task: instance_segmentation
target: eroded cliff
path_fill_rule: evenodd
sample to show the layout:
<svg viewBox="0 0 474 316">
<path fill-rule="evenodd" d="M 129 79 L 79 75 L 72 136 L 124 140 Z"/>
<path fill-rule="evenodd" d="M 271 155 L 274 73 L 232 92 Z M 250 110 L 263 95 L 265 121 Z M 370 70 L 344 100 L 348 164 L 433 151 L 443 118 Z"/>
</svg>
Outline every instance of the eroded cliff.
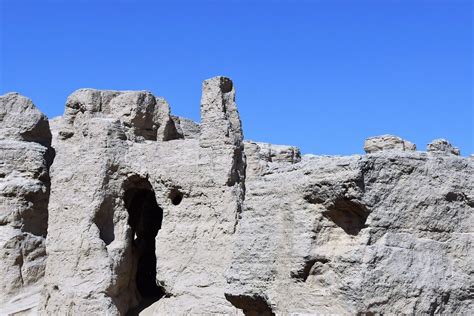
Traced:
<svg viewBox="0 0 474 316">
<path fill-rule="evenodd" d="M 82 88 L 68 98 L 64 115 L 49 122 L 28 99 L 17 94 L 0 96 L 0 230 L 1 286 L 0 311 L 4 314 L 26 311 L 42 314 L 224 314 L 268 315 L 273 314 L 472 313 L 474 309 L 472 291 L 473 255 L 474 159 L 460 156 L 459 150 L 444 140 L 437 140 L 427 146 L 427 152 L 416 151 L 415 145 L 396 136 L 387 135 L 366 139 L 366 154 L 343 157 L 300 155 L 299 148 L 244 141 L 232 80 L 224 77 L 216 77 L 203 82 L 200 124 L 172 115 L 168 103 L 146 91 L 103 91 Z"/>
</svg>

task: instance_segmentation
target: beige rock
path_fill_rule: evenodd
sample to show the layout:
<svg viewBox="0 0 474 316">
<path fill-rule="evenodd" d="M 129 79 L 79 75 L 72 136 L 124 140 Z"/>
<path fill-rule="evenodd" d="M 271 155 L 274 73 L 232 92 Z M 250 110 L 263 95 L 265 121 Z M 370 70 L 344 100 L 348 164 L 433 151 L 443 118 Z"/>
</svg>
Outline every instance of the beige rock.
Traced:
<svg viewBox="0 0 474 316">
<path fill-rule="evenodd" d="M 69 96 L 66 104 L 66 108 L 64 116 L 64 125 L 59 134 L 62 140 L 73 136 L 75 132 L 84 132 L 84 128 L 88 125 L 90 120 L 94 118 L 108 118 L 116 121 L 123 125 L 123 131 L 128 139 L 133 141 L 154 140 L 158 139 L 165 141 L 183 137 L 178 134 L 174 122 L 170 116 L 170 107 L 164 98 L 155 98 L 151 93 L 144 91 L 102 91 L 91 89 L 79 89 Z"/>
<path fill-rule="evenodd" d="M 8 93 L 0 97 L 0 140 L 14 140 L 40 143 L 45 146 L 49 146 L 51 141 L 51 135 L 47 118 L 34 105 L 31 100 L 17 93 Z"/>
<path fill-rule="evenodd" d="M 249 177 L 261 175 L 270 166 L 277 165 L 283 163 L 283 164 L 287 163 L 292 164 L 299 162 L 301 159 L 301 154 L 299 148 L 292 146 L 280 145 L 276 145 L 265 143 L 249 141 L 244 142 L 247 161 L 246 177 Z"/>
<path fill-rule="evenodd" d="M 74 136 L 70 138 L 55 138 L 53 145 L 57 152 L 57 159 L 51 170 L 52 182 L 48 244 L 48 263 L 45 280 L 46 286 L 40 308 L 41 313 L 54 314 L 100 313 L 123 314 L 132 309 L 140 309 L 154 301 L 160 299 L 151 309 L 159 313 L 179 311 L 189 313 L 232 313 L 237 310 L 224 298 L 225 281 L 224 272 L 230 263 L 235 227 L 242 202 L 243 188 L 241 183 L 243 174 L 241 130 L 232 128 L 209 136 L 206 140 L 210 146 L 201 146 L 200 140 L 192 137 L 166 141 L 165 133 L 160 133 L 160 128 L 170 116 L 166 101 L 158 99 L 162 111 L 158 114 L 150 105 L 141 117 L 154 113 L 154 121 L 162 123 L 158 129 L 158 141 L 138 141 L 129 134 L 133 120 L 127 121 L 104 110 L 102 115 L 93 115 L 79 124 L 77 114 L 72 125 L 70 119 L 54 121 L 53 136 L 64 126 L 69 126 Z M 204 92 L 203 99 L 209 107 L 203 112 L 203 122 L 209 116 L 217 126 L 235 126 L 235 113 L 222 111 L 233 99 L 226 95 L 211 102 L 205 101 L 214 96 Z M 153 104 L 153 102 L 137 101 L 137 94 L 116 92 L 108 105 L 113 113 L 121 112 L 119 104 L 129 114 L 129 108 L 141 108 L 132 104 Z M 86 104 L 88 109 L 105 108 L 93 102 L 102 102 L 96 97 L 89 97 L 80 104 Z M 206 87 L 212 92 L 219 93 L 219 80 L 210 80 Z M 136 127 L 146 126 L 144 118 Z M 146 100 L 156 98 L 140 94 Z M 87 91 L 86 96 L 96 95 Z"/>
<path fill-rule="evenodd" d="M 459 156 L 460 152 L 459 148 L 452 146 L 447 140 L 443 139 L 436 139 L 427 145 L 427 151 L 432 153 L 451 154 Z"/>
<path fill-rule="evenodd" d="M 235 102 L 235 91 L 231 80 L 224 77 L 214 77 L 203 82 L 202 88 L 203 90 L 201 101 L 201 132 L 200 141 L 201 147 L 210 147 L 217 143 L 219 145 L 224 144 L 237 145 L 241 143 L 243 138 L 241 123 Z"/>
<path fill-rule="evenodd" d="M 172 115 L 168 102 L 145 91 L 103 91 L 82 88 L 68 97 L 64 116 L 50 120 L 51 128 L 39 128 L 45 119 L 27 98 L 9 94 L 0 104 L 0 244 L 0 313 L 30 312 L 45 315 L 161 315 L 424 314 L 470 314 L 474 309 L 471 292 L 473 256 L 474 159 L 448 154 L 454 151 L 447 142 L 434 143 L 429 153 L 415 151 L 414 145 L 396 136 L 385 135 L 366 140 L 365 149 L 370 155 L 339 157 L 304 155 L 296 147 L 244 141 L 232 80 L 222 76 L 204 81 L 201 102 L 201 124 Z M 56 156 L 51 167 L 51 154 L 49 130 Z M 14 115 L 24 116 L 24 126 L 12 119 Z"/>
<path fill-rule="evenodd" d="M 474 204 L 474 181 L 470 175 L 474 170 L 473 160 L 454 156 L 433 157 L 424 153 L 391 151 L 379 155 L 336 157 L 304 156 L 299 163 L 267 166 L 256 176 L 246 178 L 245 202 L 238 228 L 232 263 L 226 274 L 229 285 L 225 295 L 235 305 L 248 313 L 305 314 L 334 314 L 383 313 L 426 314 L 431 313 L 462 314 L 474 309 L 469 298 L 469 282 L 472 263 L 472 208 Z M 250 162 L 254 155 L 246 153 Z"/>
<path fill-rule="evenodd" d="M 365 140 L 364 149 L 366 153 L 373 153 L 377 152 L 390 150 L 405 151 L 416 151 L 416 145 L 397 136 L 389 135 L 382 135 L 380 136 L 371 137 Z"/>
<path fill-rule="evenodd" d="M 178 135 L 182 135 L 182 137 L 178 137 L 176 138 L 195 139 L 199 139 L 200 135 L 200 124 L 197 123 L 189 119 L 181 117 L 176 116 L 172 116 L 172 120 L 174 121 L 175 125 Z"/>
<path fill-rule="evenodd" d="M 51 141 L 51 135 L 47 118 L 38 110 L 30 100 L 18 94 L 10 93 L 0 97 L 0 274 L 0 311 L 3 315 L 3 310 L 13 313 L 25 312 L 37 306 L 39 289 L 42 285 L 45 268 L 46 258 L 45 242 L 48 218 L 48 203 L 50 186 L 49 167 L 54 155 L 49 145 Z"/>
<path fill-rule="evenodd" d="M 157 103 L 155 108 L 154 117 L 154 122 L 158 127 L 157 132 L 157 136 L 158 140 L 166 141 L 176 139 L 183 138 L 183 135 L 177 130 L 176 123 L 173 119 L 170 114 L 171 113 L 170 106 L 164 98 L 157 98 L 156 101 Z"/>
</svg>

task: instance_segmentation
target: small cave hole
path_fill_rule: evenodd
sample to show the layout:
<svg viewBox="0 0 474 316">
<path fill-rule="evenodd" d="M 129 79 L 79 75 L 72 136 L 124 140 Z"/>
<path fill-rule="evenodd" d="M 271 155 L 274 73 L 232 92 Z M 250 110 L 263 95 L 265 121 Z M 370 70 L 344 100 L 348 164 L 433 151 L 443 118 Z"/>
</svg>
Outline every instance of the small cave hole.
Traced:
<svg viewBox="0 0 474 316">
<path fill-rule="evenodd" d="M 466 195 L 461 192 L 448 192 L 445 196 L 445 200 L 449 202 L 462 201 L 466 199 Z"/>
<path fill-rule="evenodd" d="M 178 205 L 182 202 L 183 198 L 183 193 L 178 190 L 178 189 L 175 188 L 170 191 L 169 196 L 170 199 L 172 204 L 174 205 Z"/>
<path fill-rule="evenodd" d="M 134 314 L 146 308 L 164 296 L 164 289 L 156 283 L 156 265 L 157 261 L 155 251 L 155 247 L 156 237 L 161 227 L 163 218 L 163 210 L 157 203 L 155 194 L 149 185 L 144 188 L 133 188 L 126 191 L 124 198 L 129 217 L 128 223 L 132 230 L 131 235 L 133 238 L 132 251 L 137 261 L 135 278 L 136 286 L 141 297 L 139 306 L 127 314 Z"/>
<path fill-rule="evenodd" d="M 366 227 L 365 224 L 368 216 L 370 212 L 365 206 L 359 203 L 344 197 L 335 199 L 333 204 L 328 207 L 326 212 L 323 213 L 324 216 L 329 219 L 342 229 L 348 234 L 353 236 L 358 235 L 361 230 Z"/>
<path fill-rule="evenodd" d="M 233 84 L 231 80 L 227 78 L 221 78 L 220 83 L 220 87 L 222 91 L 222 93 L 226 93 L 231 92 L 233 88 Z"/>
</svg>

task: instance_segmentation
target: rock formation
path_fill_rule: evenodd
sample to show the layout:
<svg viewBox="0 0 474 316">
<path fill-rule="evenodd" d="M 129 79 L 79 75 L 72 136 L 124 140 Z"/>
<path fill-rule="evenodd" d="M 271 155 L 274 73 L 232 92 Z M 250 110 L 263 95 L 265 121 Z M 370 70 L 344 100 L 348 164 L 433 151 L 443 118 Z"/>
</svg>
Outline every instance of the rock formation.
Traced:
<svg viewBox="0 0 474 316">
<path fill-rule="evenodd" d="M 459 148 L 452 146 L 447 140 L 443 139 L 436 139 L 427 145 L 427 151 L 432 153 L 449 154 L 460 155 L 460 151 Z"/>
<path fill-rule="evenodd" d="M 412 314 L 468 314 L 474 311 L 472 291 L 473 255 L 474 160 L 459 155 L 459 150 L 444 140 L 436 140 L 428 146 L 428 152 L 417 152 L 415 145 L 396 136 L 384 135 L 367 139 L 364 148 L 367 154 L 344 157 L 302 155 L 297 147 L 244 141 L 232 80 L 222 76 L 204 81 L 201 102 L 201 124 L 172 115 L 167 101 L 144 91 L 103 91 L 88 89 L 77 90 L 68 98 L 64 115 L 50 121 L 36 109 L 30 100 L 17 94 L 0 96 L 0 290 L 0 314 L 30 312 L 45 315 L 118 315 L 225 314 L 229 315 L 401 313 Z"/>
<path fill-rule="evenodd" d="M 373 153 L 381 151 L 393 150 L 402 151 L 416 151 L 416 145 L 408 141 L 396 136 L 390 135 L 380 135 L 382 136 L 371 137 L 365 140 L 364 149 L 366 153 Z"/>
<path fill-rule="evenodd" d="M 39 293 L 42 286 L 46 263 L 46 254 L 45 241 L 48 225 L 48 204 L 50 189 L 49 167 L 54 156 L 51 146 L 51 134 L 47 118 L 33 105 L 32 101 L 15 93 L 10 93 L 0 97 L 0 272 L 0 314 L 7 314 L 16 310 L 28 309 L 38 305 Z"/>
</svg>

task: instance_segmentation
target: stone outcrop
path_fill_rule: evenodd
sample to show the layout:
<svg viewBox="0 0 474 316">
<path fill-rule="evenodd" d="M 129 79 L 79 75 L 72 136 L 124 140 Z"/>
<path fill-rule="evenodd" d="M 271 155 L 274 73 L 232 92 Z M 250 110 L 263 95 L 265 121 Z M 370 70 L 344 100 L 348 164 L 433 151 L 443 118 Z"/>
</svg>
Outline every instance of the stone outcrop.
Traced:
<svg viewBox="0 0 474 316">
<path fill-rule="evenodd" d="M 365 140 L 364 149 L 366 153 L 373 153 L 383 151 L 388 151 L 392 150 L 397 151 L 416 151 L 416 145 L 412 143 L 397 136 L 391 135 L 382 135 L 380 136 L 371 137 Z"/>
<path fill-rule="evenodd" d="M 47 147 L 51 144 L 51 133 L 50 131 L 47 117 L 35 107 L 31 100 L 16 93 L 8 93 L 8 94 L 1 96 L 0 119 L 0 140 L 7 140 L 31 142 L 38 143 Z"/>
<path fill-rule="evenodd" d="M 436 139 L 427 145 L 427 151 L 431 153 L 447 154 L 451 154 L 459 156 L 460 152 L 459 148 L 452 146 L 447 140 L 443 139 Z"/>
<path fill-rule="evenodd" d="M 48 121 L 29 100 L 17 94 L 8 94 L 0 98 L 0 238 L 1 276 L 0 314 L 30 311 L 45 315 L 86 314 L 130 315 L 211 314 L 241 315 L 304 314 L 469 314 L 474 310 L 472 294 L 472 273 L 474 185 L 474 160 L 462 156 L 446 141 L 436 141 L 429 145 L 428 152 L 417 152 L 414 144 L 395 136 L 385 135 L 367 139 L 364 148 L 368 154 L 343 157 L 302 155 L 297 147 L 245 141 L 235 99 L 234 83 L 224 76 L 204 81 L 201 102 L 201 123 L 172 115 L 167 101 L 146 91 L 103 91 L 82 88 L 68 98 L 64 115 Z"/>
</svg>

